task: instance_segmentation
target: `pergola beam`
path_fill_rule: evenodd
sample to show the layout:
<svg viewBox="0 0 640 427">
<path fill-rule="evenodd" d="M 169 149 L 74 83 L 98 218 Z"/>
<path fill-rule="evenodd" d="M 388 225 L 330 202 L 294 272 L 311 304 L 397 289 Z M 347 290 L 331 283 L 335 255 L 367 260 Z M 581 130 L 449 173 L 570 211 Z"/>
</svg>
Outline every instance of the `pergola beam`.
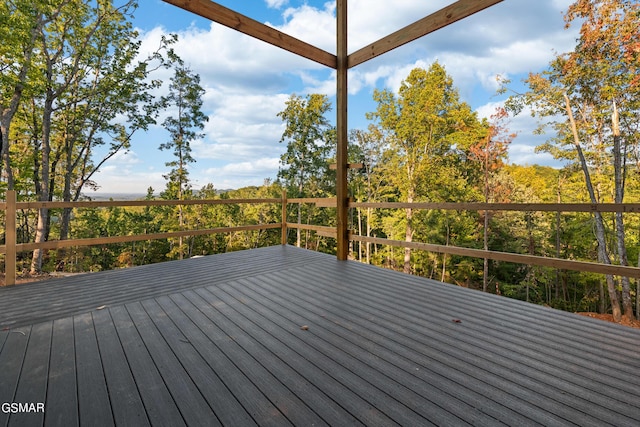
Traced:
<svg viewBox="0 0 640 427">
<path fill-rule="evenodd" d="M 502 1 L 503 0 L 460 0 L 376 42 L 349 55 L 347 49 L 347 0 L 336 0 L 337 29 L 336 33 L 338 54 L 334 55 L 209 0 L 163 0 L 168 3 L 268 43 L 336 70 L 337 74 L 336 103 L 336 120 L 337 142 L 336 164 L 337 174 L 336 186 L 337 220 L 336 234 L 337 246 L 337 259 L 347 260 L 349 243 L 348 228 L 348 216 L 349 202 L 347 176 L 349 165 L 348 160 L 348 131 L 347 116 L 348 106 L 347 73 L 348 69 L 453 23 Z"/>
<path fill-rule="evenodd" d="M 349 55 L 348 62 L 348 67 L 351 68 L 417 39 L 496 4 L 504 0 L 460 0 L 375 42 Z"/>
<path fill-rule="evenodd" d="M 338 68 L 336 56 L 332 54 L 271 27 L 209 0 L 163 0 L 166 2 L 230 28 L 288 51 L 334 69 Z"/>
</svg>

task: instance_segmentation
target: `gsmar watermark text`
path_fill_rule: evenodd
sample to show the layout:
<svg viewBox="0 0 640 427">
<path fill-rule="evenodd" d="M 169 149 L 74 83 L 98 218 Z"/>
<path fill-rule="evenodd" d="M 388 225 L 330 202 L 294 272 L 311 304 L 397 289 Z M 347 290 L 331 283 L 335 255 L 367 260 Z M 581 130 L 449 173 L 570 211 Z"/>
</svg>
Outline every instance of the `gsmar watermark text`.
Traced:
<svg viewBox="0 0 640 427">
<path fill-rule="evenodd" d="M 4 402 L 0 407 L 1 412 L 6 414 L 29 413 L 35 413 L 39 412 L 44 413 L 45 411 L 45 404 L 40 402 L 41 403 L 36 403 L 8 402 Z"/>
</svg>

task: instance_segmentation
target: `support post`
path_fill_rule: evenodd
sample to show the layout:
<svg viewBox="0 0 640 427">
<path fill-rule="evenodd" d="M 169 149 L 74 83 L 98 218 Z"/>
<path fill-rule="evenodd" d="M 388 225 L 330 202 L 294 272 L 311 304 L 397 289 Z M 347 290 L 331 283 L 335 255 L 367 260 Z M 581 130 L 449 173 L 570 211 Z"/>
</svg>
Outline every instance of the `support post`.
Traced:
<svg viewBox="0 0 640 427">
<path fill-rule="evenodd" d="M 6 249 L 5 256 L 5 284 L 8 286 L 15 285 L 16 281 L 16 215 L 16 190 L 8 190 L 6 193 L 6 209 L 5 232 L 5 245 Z"/>
<path fill-rule="evenodd" d="M 282 203 L 281 210 L 281 244 L 286 246 L 287 242 L 287 236 L 288 232 L 287 225 L 287 196 L 286 189 L 282 189 L 281 205 Z"/>
<path fill-rule="evenodd" d="M 348 165 L 347 161 L 348 149 L 347 101 L 347 73 L 348 69 L 347 34 L 347 0 L 337 0 L 336 10 L 337 20 L 337 89 L 336 93 L 337 105 L 337 116 L 336 125 L 337 129 L 336 182 L 337 210 L 337 259 L 346 260 L 348 256 L 349 239 L 348 241 L 348 188 L 347 177 Z"/>
</svg>

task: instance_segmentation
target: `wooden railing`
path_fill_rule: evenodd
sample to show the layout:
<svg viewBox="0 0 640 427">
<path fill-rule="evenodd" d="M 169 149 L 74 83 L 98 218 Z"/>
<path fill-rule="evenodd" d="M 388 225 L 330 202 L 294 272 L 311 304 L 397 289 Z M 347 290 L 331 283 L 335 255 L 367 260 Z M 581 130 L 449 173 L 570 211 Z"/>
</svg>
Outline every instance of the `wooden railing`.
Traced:
<svg viewBox="0 0 640 427">
<path fill-rule="evenodd" d="M 287 204 L 312 203 L 321 206 L 335 206 L 335 199 L 319 199 L 297 198 L 287 199 L 285 191 L 280 198 L 248 199 L 166 200 L 95 201 L 59 202 L 17 202 L 15 191 L 6 191 L 6 202 L 0 202 L 0 210 L 5 210 L 5 244 L 0 246 L 0 254 L 5 254 L 5 285 L 15 285 L 16 277 L 16 261 L 18 253 L 38 249 L 54 249 L 83 246 L 99 245 L 195 236 L 229 233 L 244 231 L 275 229 L 281 229 L 281 241 L 284 245 L 287 241 L 287 228 L 300 228 L 335 236 L 335 228 L 331 227 L 309 225 L 287 222 Z M 19 210 L 39 209 L 92 208 L 125 207 L 175 206 L 204 205 L 231 205 L 234 204 L 280 204 L 282 207 L 281 222 L 271 223 L 189 230 L 131 235 L 46 241 L 41 243 L 17 243 L 16 215 Z"/>
<path fill-rule="evenodd" d="M 417 242 L 410 242 L 358 235 L 352 232 L 348 237 L 353 241 L 386 245 L 423 250 L 431 252 L 502 261 L 553 268 L 615 275 L 625 277 L 640 278 L 640 268 L 628 266 L 612 265 L 595 262 L 570 260 L 551 257 L 518 254 L 445 245 L 441 245 Z M 508 211 L 531 212 L 609 212 L 640 213 L 640 203 L 610 204 L 556 204 L 538 203 L 522 204 L 500 203 L 414 203 L 388 202 L 384 203 L 350 202 L 349 208 L 396 209 L 422 209 L 464 211 Z"/>
<path fill-rule="evenodd" d="M 287 208 L 289 204 L 309 203 L 321 207 L 336 207 L 336 198 L 294 198 L 288 199 L 285 192 L 278 198 L 252 199 L 174 200 L 97 201 L 65 202 L 16 202 L 16 191 L 7 191 L 6 202 L 0 202 L 0 209 L 6 210 L 5 245 L 0 245 L 0 254 L 5 254 L 5 284 L 10 285 L 15 283 L 16 273 L 16 253 L 38 249 L 54 249 L 68 247 L 98 245 L 213 234 L 281 228 L 281 243 L 287 243 L 287 230 L 296 228 L 312 231 L 322 236 L 336 238 L 336 228 L 318 225 L 293 223 L 287 221 Z M 248 204 L 264 204 L 266 203 L 280 204 L 282 208 L 281 221 L 277 223 L 269 223 L 250 225 L 120 236 L 49 241 L 41 243 L 16 243 L 16 214 L 18 210 L 31 209 L 41 209 L 127 207 Z M 627 266 L 611 265 L 596 262 L 571 260 L 549 257 L 519 254 L 417 242 L 408 242 L 377 237 L 363 236 L 350 231 L 348 239 L 352 241 L 408 248 L 438 253 L 540 266 L 561 269 L 608 274 L 626 277 L 640 278 L 640 268 Z M 613 212 L 640 213 L 640 203 L 612 204 L 510 204 L 484 203 L 378 203 L 356 202 L 351 201 L 348 208 L 397 209 L 426 209 L 464 211 L 575 212 Z"/>
</svg>

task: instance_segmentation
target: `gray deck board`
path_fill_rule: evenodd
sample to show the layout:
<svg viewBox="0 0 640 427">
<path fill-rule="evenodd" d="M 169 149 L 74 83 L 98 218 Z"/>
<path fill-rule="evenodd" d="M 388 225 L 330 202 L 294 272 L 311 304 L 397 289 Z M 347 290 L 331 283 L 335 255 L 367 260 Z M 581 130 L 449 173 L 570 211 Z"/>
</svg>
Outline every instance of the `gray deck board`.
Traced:
<svg viewBox="0 0 640 427">
<path fill-rule="evenodd" d="M 127 305 L 127 309 L 139 332 L 146 349 L 142 349 L 148 351 L 170 392 L 187 424 L 196 426 L 201 425 L 221 425 L 219 421 L 208 402 L 205 400 L 197 386 L 176 355 L 171 349 L 140 302 Z"/>
<path fill-rule="evenodd" d="M 109 311 L 105 310 L 98 310 L 93 312 L 93 321 L 104 372 L 105 380 L 110 398 L 114 421 L 118 425 L 142 426 L 150 425 L 144 406 L 132 374 L 128 366 L 127 360 Z"/>
<path fill-rule="evenodd" d="M 17 402 L 44 402 L 46 397 L 51 338 L 52 328 L 52 324 L 38 324 L 33 327 L 30 334 L 23 363 L 22 370 L 14 399 Z M 43 425 L 44 413 L 36 411 L 19 417 L 15 416 L 10 416 L 9 425 L 21 426 L 32 425 Z"/>
<path fill-rule="evenodd" d="M 214 414 L 219 414 L 220 423 L 230 425 L 241 425 L 251 422 L 246 412 L 235 397 L 221 380 L 218 373 L 208 364 L 206 359 L 198 352 L 192 341 L 174 323 L 183 323 L 184 313 L 177 311 L 168 314 L 160 305 L 158 301 L 144 301 L 143 306 L 164 337 L 166 341 L 204 399 L 209 405 Z M 212 359 L 216 356 L 209 355 Z"/>
<path fill-rule="evenodd" d="M 236 262 L 233 252 L 217 255 L 213 257 L 202 257 L 142 266 L 131 269 L 124 269 L 78 275 L 4 288 L 0 291 L 0 328 L 11 327 L 51 320 L 87 312 L 103 306 L 110 306 L 167 294 L 242 277 L 280 270 L 293 265 L 303 265 L 311 261 L 309 257 L 299 253 L 292 253 L 286 258 L 277 254 L 255 257 L 249 256 L 253 251 L 244 251 L 245 262 Z"/>
<path fill-rule="evenodd" d="M 459 317 L 448 300 L 438 301 L 439 289 L 428 297 L 430 313 L 422 313 L 414 307 L 424 306 L 416 302 L 416 297 L 409 297 L 386 283 L 379 291 L 383 295 L 375 294 L 369 299 L 370 289 L 354 294 L 348 286 L 338 286 L 326 291 L 332 294 L 332 300 L 336 299 L 334 293 L 346 292 L 342 298 L 373 301 L 369 316 L 379 316 L 385 312 L 384 325 L 393 324 L 394 319 L 401 319 L 405 328 L 407 324 L 420 331 L 420 324 L 427 325 L 421 330 L 425 335 L 418 340 L 431 343 L 430 347 L 441 353 L 446 351 L 448 360 L 453 360 L 465 351 L 468 355 L 456 369 L 463 369 L 471 361 L 475 371 L 484 374 L 491 374 L 490 379 L 504 375 L 511 384 L 502 383 L 500 387 L 515 397 L 520 395 L 543 407 L 544 411 L 531 411 L 532 414 L 552 413 L 582 425 L 587 425 L 593 414 L 598 413 L 600 420 L 614 424 L 627 423 L 632 426 L 638 415 L 638 406 L 616 400 L 620 391 L 619 386 L 629 393 L 632 400 L 638 396 L 638 390 L 632 387 L 637 374 L 609 380 L 608 375 L 613 373 L 605 359 L 597 365 L 582 362 L 584 353 L 576 353 L 569 358 L 561 351 L 548 350 L 549 342 L 541 341 L 532 345 L 525 334 L 518 341 L 508 327 L 494 321 L 496 315 L 486 310 L 480 310 L 479 315 L 489 316 L 493 320 L 474 328 L 476 318 L 453 323 L 452 318 L 468 319 L 476 313 L 461 308 Z M 571 345 L 573 338 L 568 334 L 562 337 L 562 342 Z M 301 282 L 313 282 L 318 277 L 305 277 L 302 272 Z M 390 307 L 384 302 L 398 300 L 398 307 Z M 595 343 L 589 341 L 582 344 L 584 352 Z M 442 321 L 433 325 L 426 322 L 435 318 Z M 532 321 L 532 316 L 515 325 L 521 327 L 526 320 Z M 572 320 L 580 323 L 583 319 L 573 316 Z M 443 287 L 449 286 L 434 282 L 434 286 Z M 496 312 L 501 312 L 505 308 L 495 307 Z M 545 313 L 545 308 L 539 307 L 539 313 Z M 636 339 L 633 347 L 638 348 L 639 343 Z M 582 410 L 590 414 L 584 418 Z M 623 368 L 621 364 L 613 363 L 618 368 Z M 633 363 L 638 357 L 631 357 Z M 633 418 L 625 419 L 624 414 Z M 367 314 L 359 314 L 362 319 Z M 460 295 L 455 296 L 461 301 Z M 615 356 L 615 349 L 611 354 Z"/>
<path fill-rule="evenodd" d="M 26 350 L 31 327 L 23 327 L 10 331 L 6 331 L 6 339 L 0 354 L 0 404 L 5 403 L 14 402 L 16 391 L 21 374 Z M 4 411 L 0 411 L 0 425 L 4 426 L 8 425 L 10 414 Z"/>
<path fill-rule="evenodd" d="M 125 306 L 117 306 L 109 309 L 115 327 L 120 337 L 122 347 L 127 359 L 129 368 L 136 381 L 136 385 L 147 412 L 151 425 L 169 425 L 179 427 L 186 424 L 182 415 L 177 405 L 165 383 L 161 374 L 148 351 L 143 351 L 143 341 Z"/>
<path fill-rule="evenodd" d="M 338 261 L 329 256 L 286 246 L 262 249 L 65 278 L 0 290 L 0 402 L 46 402 L 46 413 L 12 414 L 0 413 L 0 426 L 147 425 L 226 425 L 233 426 L 340 425 L 457 425 L 632 426 L 640 424 L 640 332 L 613 324 L 356 263 Z"/>
<path fill-rule="evenodd" d="M 91 313 L 74 316 L 74 329 L 73 333 L 75 338 L 76 360 L 77 392 L 80 423 L 84 425 L 109 426 L 114 424 L 111 402 L 104 376 L 103 363 L 98 346 L 96 334 Z"/>
<path fill-rule="evenodd" d="M 49 427 L 71 427 L 79 425 L 76 375 L 75 350 L 73 327 L 73 318 L 63 318 L 53 322 L 53 327 L 51 345 L 51 357 L 49 363 L 49 376 L 47 388 L 47 395 L 44 406 L 57 409 L 46 414 L 45 425 Z"/>
</svg>

